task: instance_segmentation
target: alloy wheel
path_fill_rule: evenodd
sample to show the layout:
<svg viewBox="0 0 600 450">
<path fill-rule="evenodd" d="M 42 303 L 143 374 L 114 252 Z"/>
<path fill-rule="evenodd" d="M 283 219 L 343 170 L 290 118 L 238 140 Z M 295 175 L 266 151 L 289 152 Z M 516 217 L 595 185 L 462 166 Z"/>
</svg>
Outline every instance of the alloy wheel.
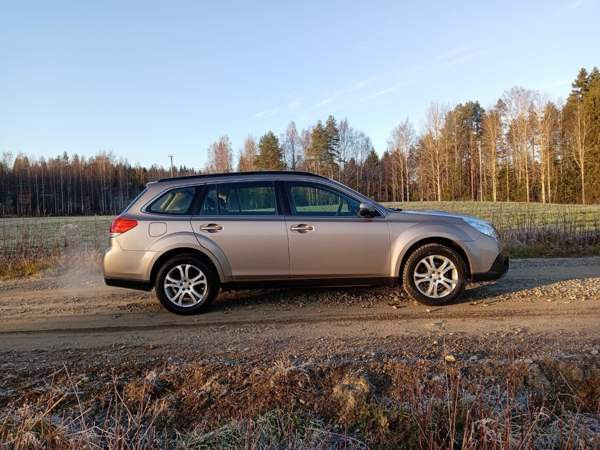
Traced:
<svg viewBox="0 0 600 450">
<path fill-rule="evenodd" d="M 458 284 L 458 271 L 456 266 L 448 257 L 441 255 L 428 255 L 420 260 L 416 265 L 413 274 L 413 279 L 416 287 L 422 294 L 428 297 L 438 299 L 443 298 L 451 294 L 456 288 Z"/>
<path fill-rule="evenodd" d="M 180 307 L 192 307 L 201 303 L 206 299 L 208 291 L 207 278 L 201 269 L 192 264 L 179 264 L 170 269 L 164 280 L 163 287 L 165 293 L 169 301 Z"/>
</svg>

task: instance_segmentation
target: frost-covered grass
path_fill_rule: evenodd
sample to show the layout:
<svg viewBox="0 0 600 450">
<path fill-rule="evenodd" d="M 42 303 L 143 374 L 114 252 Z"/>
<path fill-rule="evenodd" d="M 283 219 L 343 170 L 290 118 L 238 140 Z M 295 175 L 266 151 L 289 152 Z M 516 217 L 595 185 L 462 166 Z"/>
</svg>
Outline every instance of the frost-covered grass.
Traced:
<svg viewBox="0 0 600 450">
<path fill-rule="evenodd" d="M 59 259 L 67 253 L 72 260 L 89 260 L 88 256 L 93 256 L 92 261 L 97 261 L 97 255 L 108 245 L 108 233 L 111 216 L 87 216 L 75 217 L 68 217 L 10 218 L 0 218 L 0 278 L 30 275 L 56 264 Z"/>
<path fill-rule="evenodd" d="M 411 210 L 440 210 L 471 215 L 490 221 L 500 230 L 515 229 L 535 229 L 551 227 L 561 230 L 569 231 L 573 229 L 600 229 L 600 205 L 576 205 L 509 202 L 482 202 L 460 201 L 448 201 L 444 202 L 424 202 L 384 203 L 389 207 L 396 207 Z"/>
<path fill-rule="evenodd" d="M 439 210 L 470 215 L 490 221 L 499 231 L 506 252 L 513 257 L 587 256 L 600 254 L 600 205 L 574 205 L 508 202 L 421 202 L 387 203 L 387 207 L 397 207 L 409 210 Z"/>
<path fill-rule="evenodd" d="M 499 231 L 507 252 L 514 257 L 557 256 L 579 256 L 600 254 L 600 205 L 574 205 L 504 202 L 421 202 L 387 203 L 386 206 L 422 210 L 441 210 L 475 216 L 492 222 Z M 49 266 L 66 253 L 80 255 L 100 253 L 107 245 L 110 216 L 15 218 L 0 218 L 0 277 L 27 275 Z"/>
<path fill-rule="evenodd" d="M 50 380 L 36 382 L 9 394 L 0 410 L 0 446 L 17 449 L 24 448 L 232 448 L 272 449 L 295 448 L 339 449 L 370 448 L 544 448 L 596 448 L 600 443 L 600 423 L 598 419 L 598 362 L 563 361 L 459 363 L 427 362 L 423 360 L 415 365 L 393 362 L 373 366 L 342 363 L 333 365 L 283 363 L 261 368 L 232 365 L 193 364 L 182 366 L 162 365 L 152 370 L 114 370 L 112 376 L 95 372 L 79 373 L 66 370 L 54 372 Z"/>
</svg>

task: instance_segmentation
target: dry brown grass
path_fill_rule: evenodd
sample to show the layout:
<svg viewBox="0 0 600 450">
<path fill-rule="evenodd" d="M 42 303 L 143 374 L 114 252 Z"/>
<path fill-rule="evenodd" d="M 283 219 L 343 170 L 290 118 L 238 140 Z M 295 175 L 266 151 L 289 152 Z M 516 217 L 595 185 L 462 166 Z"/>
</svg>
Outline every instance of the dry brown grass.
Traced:
<svg viewBox="0 0 600 450">
<path fill-rule="evenodd" d="M 318 365 L 283 362 L 264 368 L 222 364 L 207 365 L 161 366 L 149 371 L 123 367 L 102 379 L 92 379 L 63 370 L 43 387 L 20 392 L 2 408 L 0 419 L 0 442 L 12 449 L 68 447 L 103 448 L 350 448 L 592 448 L 600 446 L 600 369 L 597 361 L 549 361 L 477 364 L 422 361 L 412 365 L 397 363 Z"/>
<path fill-rule="evenodd" d="M 52 271 L 60 273 L 76 267 L 82 269 L 97 270 L 101 263 L 102 255 L 100 251 L 96 250 L 79 251 L 73 250 L 68 251 L 42 252 L 32 252 L 26 251 L 19 254 L 0 254 L 0 280 L 31 276 L 35 275 L 41 272 Z"/>
<path fill-rule="evenodd" d="M 490 221 L 498 228 L 508 254 L 513 257 L 539 257 L 600 255 L 600 205 L 564 205 L 554 204 L 498 202 L 412 202 L 408 203 L 387 204 L 408 209 L 436 209 L 477 216 Z M 54 266 L 65 255 L 101 253 L 107 244 L 110 216 L 86 216 L 78 217 L 4 218 L 0 218 L 0 279 L 31 275 Z"/>
<path fill-rule="evenodd" d="M 23 256 L 12 258 L 0 258 L 0 280 L 7 279 L 30 276 L 45 270 L 53 266 L 56 260 L 56 257 L 31 258 Z"/>
<path fill-rule="evenodd" d="M 100 261 L 99 256 L 107 245 L 110 217 L 41 217 L 39 218 L 0 218 L 0 279 L 33 275 L 39 272 L 66 264 L 70 266 L 81 263 L 85 265 L 96 264 Z"/>
</svg>

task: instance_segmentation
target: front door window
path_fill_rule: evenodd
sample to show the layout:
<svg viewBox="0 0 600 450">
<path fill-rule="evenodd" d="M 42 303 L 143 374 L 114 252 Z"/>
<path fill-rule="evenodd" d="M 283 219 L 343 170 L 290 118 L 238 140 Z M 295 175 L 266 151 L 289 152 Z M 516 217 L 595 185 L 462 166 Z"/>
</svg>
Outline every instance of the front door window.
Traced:
<svg viewBox="0 0 600 450">
<path fill-rule="evenodd" d="M 341 193 L 320 186 L 308 184 L 291 184 L 289 189 L 290 195 L 292 214 L 299 216 L 308 216 L 329 217 L 333 216 L 348 217 L 358 216 L 360 202 Z"/>
</svg>

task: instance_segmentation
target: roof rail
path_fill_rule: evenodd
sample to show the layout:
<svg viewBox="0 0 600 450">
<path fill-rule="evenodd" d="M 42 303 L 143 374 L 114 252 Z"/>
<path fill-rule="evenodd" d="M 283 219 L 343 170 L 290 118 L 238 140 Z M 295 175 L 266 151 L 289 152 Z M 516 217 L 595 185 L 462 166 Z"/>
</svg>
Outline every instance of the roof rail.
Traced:
<svg viewBox="0 0 600 450">
<path fill-rule="evenodd" d="M 321 178 L 326 178 L 324 176 L 308 172 L 302 171 L 281 171 L 274 170 L 272 171 L 259 171 L 239 172 L 217 173 L 195 175 L 175 177 L 163 178 L 158 180 L 157 182 L 166 182 L 178 180 L 201 179 L 208 178 L 241 176 L 254 175 L 274 175 L 285 174 L 289 175 L 291 174 L 296 175 L 311 176 Z"/>
</svg>

